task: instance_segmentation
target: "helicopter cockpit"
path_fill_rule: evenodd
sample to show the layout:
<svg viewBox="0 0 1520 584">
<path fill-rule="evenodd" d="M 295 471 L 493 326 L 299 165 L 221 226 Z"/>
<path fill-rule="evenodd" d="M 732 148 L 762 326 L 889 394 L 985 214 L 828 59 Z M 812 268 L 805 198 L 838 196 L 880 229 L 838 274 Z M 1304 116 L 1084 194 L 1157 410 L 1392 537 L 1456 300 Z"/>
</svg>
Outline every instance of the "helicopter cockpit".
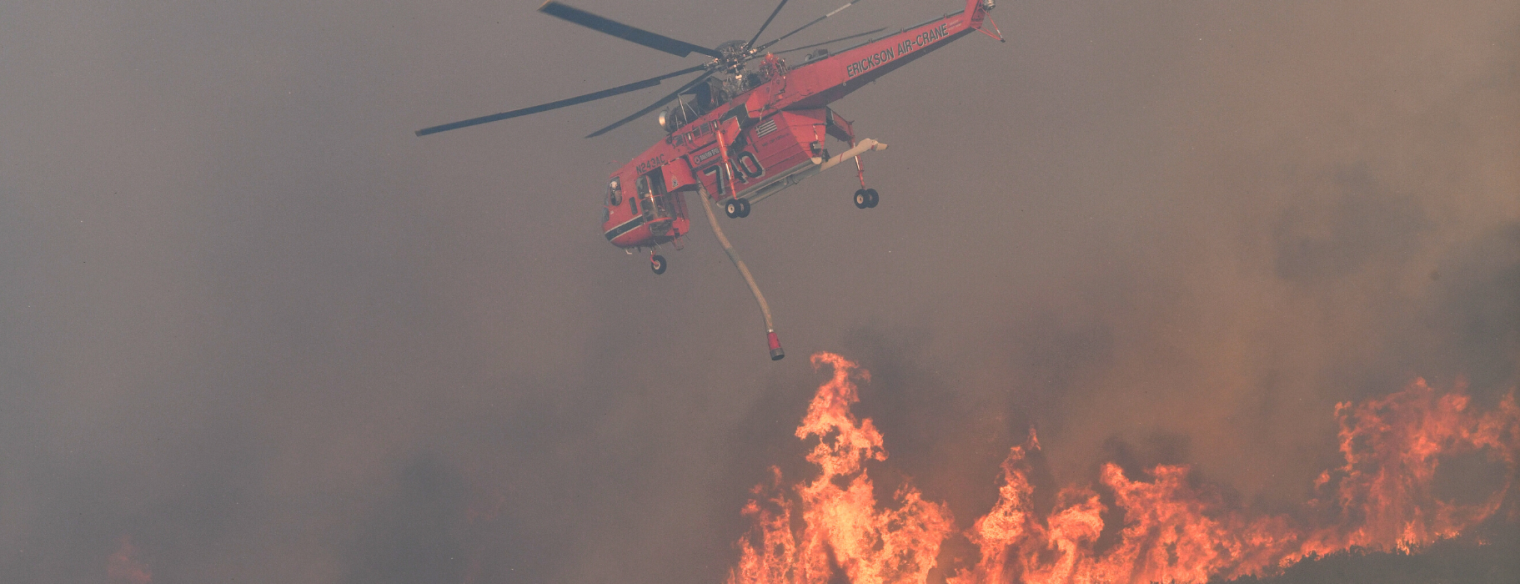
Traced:
<svg viewBox="0 0 1520 584">
<path fill-rule="evenodd" d="M 607 199 L 607 206 L 614 207 L 620 205 L 622 200 L 620 179 L 614 177 L 609 183 Z"/>
</svg>

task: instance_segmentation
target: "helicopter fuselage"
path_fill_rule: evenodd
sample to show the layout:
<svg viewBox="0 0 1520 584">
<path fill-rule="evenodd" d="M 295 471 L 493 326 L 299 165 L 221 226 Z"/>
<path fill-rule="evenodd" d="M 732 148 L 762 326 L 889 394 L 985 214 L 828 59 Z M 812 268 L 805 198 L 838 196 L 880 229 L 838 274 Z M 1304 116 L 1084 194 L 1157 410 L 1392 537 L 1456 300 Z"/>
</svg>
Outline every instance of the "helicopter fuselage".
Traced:
<svg viewBox="0 0 1520 584">
<path fill-rule="evenodd" d="M 723 103 L 700 112 L 682 112 L 691 119 L 612 174 L 604 206 L 603 234 L 610 243 L 622 248 L 650 248 L 671 242 L 678 246 L 690 227 L 683 193 L 695 191 L 715 202 L 740 204 L 747 214 L 748 204 L 764 199 L 838 163 L 829 156 L 828 137 L 850 145 L 838 158 L 853 157 L 859 165 L 860 150 L 851 124 L 827 105 L 900 67 L 981 28 L 991 1 L 969 0 L 965 9 L 790 68 L 776 55 L 766 55 L 756 71 L 731 71 L 728 83 L 743 88 Z"/>
</svg>

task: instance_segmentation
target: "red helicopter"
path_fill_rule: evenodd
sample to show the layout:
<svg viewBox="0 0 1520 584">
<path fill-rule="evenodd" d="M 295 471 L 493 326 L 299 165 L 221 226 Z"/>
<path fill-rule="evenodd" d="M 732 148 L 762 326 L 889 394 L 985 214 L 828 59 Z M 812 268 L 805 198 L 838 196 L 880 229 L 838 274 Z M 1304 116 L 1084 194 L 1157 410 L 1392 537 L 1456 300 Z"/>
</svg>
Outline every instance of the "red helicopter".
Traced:
<svg viewBox="0 0 1520 584">
<path fill-rule="evenodd" d="M 668 266 L 657 246 L 668 243 L 679 249 L 690 226 L 684 193 L 698 192 L 716 236 L 755 294 L 764 316 L 771 359 L 784 357 L 767 305 L 746 266 L 724 236 L 712 212 L 711 203 L 721 203 L 728 218 L 748 217 L 751 205 L 849 159 L 854 161 L 861 186 L 854 194 L 854 205 L 862 210 L 878 205 L 878 191 L 867 187 L 860 155 L 887 146 L 872 139 L 857 140 L 851 123 L 827 106 L 886 74 L 976 30 L 1004 41 L 989 15 L 994 0 L 967 0 L 963 9 L 831 52 L 825 45 L 877 34 L 881 29 L 772 53 L 770 47 L 862 1 L 854 0 L 765 44 L 755 43 L 788 1 L 782 0 L 749 41 L 730 41 L 712 49 L 673 39 L 549 0 L 538 11 L 681 58 L 697 52 L 712 59 L 696 66 L 617 87 L 526 108 L 430 127 L 415 132 L 421 136 L 557 109 L 659 85 L 663 80 L 701 72 L 698 76 L 648 106 L 587 136 L 596 137 L 670 104 L 656 118 L 667 136 L 611 175 L 604 203 L 603 234 L 610 243 L 626 250 L 649 248 L 651 270 L 662 275 Z M 779 55 L 812 49 L 800 64 L 790 65 Z M 827 138 L 848 144 L 844 151 L 831 156 Z"/>
</svg>

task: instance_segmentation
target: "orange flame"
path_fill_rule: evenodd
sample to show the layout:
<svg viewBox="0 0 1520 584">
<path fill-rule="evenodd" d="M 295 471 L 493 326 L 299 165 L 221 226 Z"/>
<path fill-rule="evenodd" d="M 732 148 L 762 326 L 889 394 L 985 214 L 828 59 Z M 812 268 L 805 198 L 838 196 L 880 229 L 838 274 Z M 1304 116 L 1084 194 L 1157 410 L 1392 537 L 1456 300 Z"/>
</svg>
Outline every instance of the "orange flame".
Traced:
<svg viewBox="0 0 1520 584">
<path fill-rule="evenodd" d="M 948 584 L 1026 583 L 1205 583 L 1212 577 L 1232 578 L 1273 573 L 1302 559 L 1354 548 L 1409 551 L 1458 534 L 1492 516 L 1505 500 L 1520 452 L 1520 410 L 1512 393 L 1493 412 L 1472 413 L 1462 388 L 1440 395 L 1419 379 L 1404 390 L 1360 404 L 1340 403 L 1335 410 L 1344 465 L 1321 474 L 1315 485 L 1318 495 L 1307 508 L 1323 524 L 1310 524 L 1279 515 L 1255 515 L 1227 506 L 1210 488 L 1191 485 L 1185 465 L 1157 465 L 1145 480 L 1128 477 L 1114 463 L 1103 466 L 1098 479 L 1124 521 L 1099 549 L 1108 509 L 1093 486 L 1070 486 L 1059 491 L 1054 508 L 1042 515 L 1033 507 L 1026 455 L 1040 446 L 1032 430 L 1027 444 L 1013 447 L 1004 463 L 998 502 L 964 534 L 981 554 L 976 564 L 946 578 Z M 870 419 L 858 420 L 849 409 L 858 399 L 852 376 L 869 381 L 869 373 L 836 354 L 820 353 L 811 358 L 815 368 L 831 365 L 834 376 L 818 390 L 796 435 L 803 440 L 820 439 L 806 459 L 822 471 L 818 478 L 787 489 L 777 468 L 770 483 L 758 486 L 743 513 L 753 521 L 751 533 L 737 543 L 741 557 L 729 575 L 728 584 L 825 584 L 840 572 L 853 584 L 924 582 L 954 524 L 948 509 L 906 485 L 895 494 L 895 506 L 879 509 L 864 462 L 887 459 L 882 437 Z M 1478 503 L 1462 504 L 1438 499 L 1433 486 L 1440 457 L 1476 451 L 1509 468 L 1504 485 Z"/>
<path fill-rule="evenodd" d="M 869 373 L 839 356 L 820 352 L 812 357 L 813 366 L 832 365 L 834 375 L 815 395 L 796 435 L 805 440 L 815 436 L 820 440 L 806 458 L 823 471 L 816 479 L 795 487 L 801 502 L 802 529 L 795 531 L 790 527 L 796 514 L 795 506 L 782 489 L 780 470 L 773 468 L 774 483 L 755 488 L 755 496 L 743 510 L 756 523 L 753 535 L 739 542 L 740 560 L 729 574 L 729 584 L 827 584 L 836 566 L 854 583 L 880 584 L 924 581 L 939 552 L 940 543 L 951 533 L 953 521 L 944 505 L 923 500 L 921 492 L 907 484 L 895 493 L 896 509 L 877 510 L 873 484 L 864 466 L 866 459 L 886 460 L 882 436 L 869 419 L 857 420 L 849 408 L 858 398 L 852 372 L 869 381 Z"/>
</svg>

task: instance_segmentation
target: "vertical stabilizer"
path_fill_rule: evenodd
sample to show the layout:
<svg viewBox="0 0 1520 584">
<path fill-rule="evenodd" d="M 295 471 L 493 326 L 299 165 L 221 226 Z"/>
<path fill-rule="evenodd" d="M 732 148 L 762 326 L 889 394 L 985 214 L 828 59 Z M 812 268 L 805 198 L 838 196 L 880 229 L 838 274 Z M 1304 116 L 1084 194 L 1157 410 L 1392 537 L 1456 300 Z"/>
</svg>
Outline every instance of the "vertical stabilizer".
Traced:
<svg viewBox="0 0 1520 584">
<path fill-rule="evenodd" d="M 980 30 L 982 26 L 987 13 L 992 7 L 992 0 L 967 0 L 967 2 L 964 14 L 968 16 L 970 28 Z"/>
</svg>

